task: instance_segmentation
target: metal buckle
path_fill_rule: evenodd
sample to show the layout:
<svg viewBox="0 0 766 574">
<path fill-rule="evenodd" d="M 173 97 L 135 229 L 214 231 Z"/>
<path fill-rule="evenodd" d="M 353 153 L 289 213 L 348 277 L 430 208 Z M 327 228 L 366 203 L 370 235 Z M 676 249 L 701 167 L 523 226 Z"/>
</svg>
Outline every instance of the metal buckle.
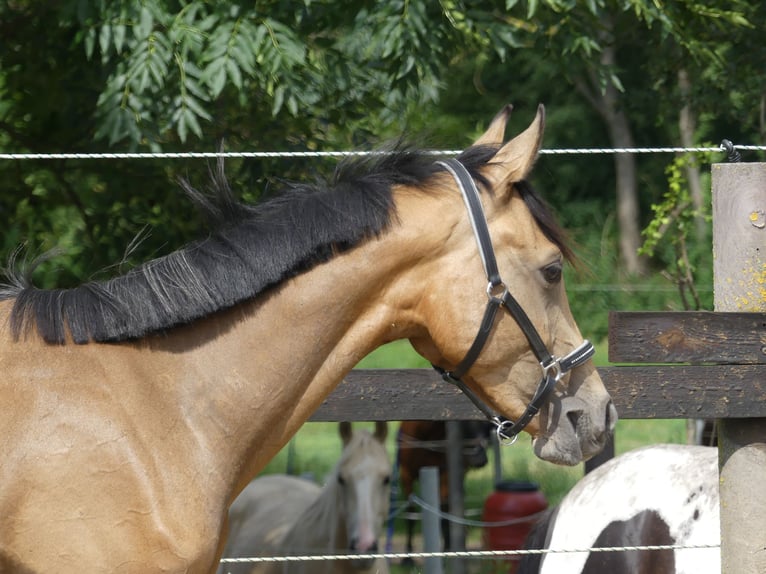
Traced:
<svg viewBox="0 0 766 574">
<path fill-rule="evenodd" d="M 547 364 L 540 363 L 543 373 L 545 378 L 551 370 L 555 373 L 554 377 L 557 382 L 568 372 L 584 363 L 593 356 L 595 350 L 591 342 L 587 339 L 564 357 L 558 358 L 553 355 Z"/>
<path fill-rule="evenodd" d="M 560 381 L 565 373 L 561 366 L 560 360 L 554 356 L 552 356 L 550 362 L 546 364 L 540 363 L 543 373 L 543 378 L 546 379 L 551 371 L 555 372 L 554 373 L 554 378 L 556 382 Z"/>
</svg>

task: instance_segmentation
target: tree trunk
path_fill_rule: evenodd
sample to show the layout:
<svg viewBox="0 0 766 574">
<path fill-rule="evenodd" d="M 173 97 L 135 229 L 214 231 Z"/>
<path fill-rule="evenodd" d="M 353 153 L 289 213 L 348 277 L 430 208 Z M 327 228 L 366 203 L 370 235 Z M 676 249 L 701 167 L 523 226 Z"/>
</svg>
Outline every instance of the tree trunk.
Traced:
<svg viewBox="0 0 766 574">
<path fill-rule="evenodd" d="M 640 216 L 638 197 L 636 158 L 634 154 L 626 153 L 616 153 L 614 157 L 616 177 L 616 197 L 620 256 L 628 275 L 639 275 L 645 272 L 646 266 L 645 259 L 639 256 L 638 250 L 641 245 Z M 575 82 L 578 88 L 604 120 L 607 127 L 611 143 L 616 148 L 624 148 L 635 147 L 628 117 L 621 105 L 619 90 L 609 80 L 602 88 L 598 75 L 592 70 L 589 79 L 591 84 L 586 86 L 584 82 Z M 616 62 L 616 51 L 613 43 L 605 42 L 601 55 L 601 64 L 612 69 Z M 604 22 L 607 34 L 611 32 L 610 22 Z"/>
<path fill-rule="evenodd" d="M 682 68 L 678 71 L 678 85 L 683 105 L 679 113 L 679 129 L 681 146 L 686 148 L 694 146 L 694 136 L 696 129 L 696 118 L 690 102 L 691 82 L 686 69 Z M 686 166 L 686 175 L 692 204 L 696 212 L 701 214 L 704 201 L 699 167 L 695 164 Z M 703 240 L 705 235 L 705 223 L 703 217 L 699 216 L 695 220 L 695 228 L 698 241 Z"/>
<path fill-rule="evenodd" d="M 645 262 L 637 253 L 641 245 L 640 212 L 638 200 L 636 155 L 627 153 L 616 153 L 614 157 L 616 176 L 616 188 L 617 216 L 620 233 L 619 244 L 621 258 L 629 275 L 639 275 L 645 271 Z M 626 148 L 635 147 L 628 119 L 623 110 L 619 109 L 619 97 L 616 87 L 609 85 L 604 94 L 604 113 L 613 146 L 617 148 Z"/>
</svg>

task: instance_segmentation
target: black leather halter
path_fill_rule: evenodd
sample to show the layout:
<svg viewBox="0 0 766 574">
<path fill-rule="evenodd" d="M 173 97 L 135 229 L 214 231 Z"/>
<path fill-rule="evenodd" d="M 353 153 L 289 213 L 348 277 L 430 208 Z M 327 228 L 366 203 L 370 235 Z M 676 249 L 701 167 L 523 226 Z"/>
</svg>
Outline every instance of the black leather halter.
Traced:
<svg viewBox="0 0 766 574">
<path fill-rule="evenodd" d="M 593 345 L 587 340 L 565 356 L 560 358 L 551 354 L 529 318 L 500 277 L 488 227 L 476 185 L 466 168 L 455 158 L 436 162 L 452 175 L 461 191 L 470 219 L 488 281 L 487 291 L 488 301 L 479 330 L 471 346 L 463 359 L 452 372 L 433 365 L 445 381 L 456 385 L 496 427 L 496 433 L 501 443 L 512 444 L 519 434 L 546 403 L 551 395 L 557 382 L 569 371 L 590 359 L 595 351 Z M 497 312 L 502 306 L 515 320 L 524 334 L 542 369 L 542 378 L 532 399 L 519 419 L 513 422 L 495 413 L 463 382 L 462 378 L 476 361 L 491 334 Z"/>
</svg>

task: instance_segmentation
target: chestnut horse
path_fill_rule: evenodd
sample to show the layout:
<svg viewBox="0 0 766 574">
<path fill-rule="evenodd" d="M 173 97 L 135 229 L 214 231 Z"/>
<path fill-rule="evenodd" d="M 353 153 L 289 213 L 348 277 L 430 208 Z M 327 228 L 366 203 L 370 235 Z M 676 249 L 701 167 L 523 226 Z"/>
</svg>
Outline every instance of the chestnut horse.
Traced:
<svg viewBox="0 0 766 574">
<path fill-rule="evenodd" d="M 397 436 L 397 460 L 399 480 L 404 498 L 408 500 L 414 491 L 414 485 L 419 479 L 419 469 L 431 466 L 439 469 L 439 496 L 442 509 L 447 510 L 449 490 L 449 478 L 447 460 L 447 439 L 446 422 L 422 420 L 420 421 L 402 421 Z M 492 429 L 491 424 L 485 421 L 468 420 L 459 422 L 461 433 L 461 458 L 464 471 L 485 466 L 488 461 L 486 448 L 488 444 L 489 433 Z M 413 552 L 413 536 L 415 520 L 407 519 L 406 552 Z M 444 519 L 442 531 L 445 543 L 444 548 L 449 550 L 449 521 Z"/>
<path fill-rule="evenodd" d="M 570 251 L 544 203 L 526 182 L 541 145 L 545 112 L 541 106 L 531 126 L 507 143 L 501 145 L 510 107 L 501 112 L 478 141 L 457 158 L 476 187 L 500 274 L 513 280 L 501 296 L 489 294 L 504 309 L 486 326 L 487 277 L 463 196 L 465 188 L 432 153 L 403 148 L 342 163 L 331 182 L 293 186 L 277 197 L 254 207 L 235 202 L 223 177 L 217 177 L 220 202 L 207 204 L 221 225 L 202 239 L 114 278 L 69 289 L 41 290 L 30 284 L 29 270 L 7 269 L 7 283 L 0 288 L 0 445 L 0 571 L 43 573 L 98 572 L 214 572 L 225 541 L 228 508 L 238 494 L 295 433 L 355 365 L 375 348 L 394 339 L 409 339 L 419 354 L 443 369 L 454 369 L 466 354 L 483 322 L 484 348 L 462 378 L 465 387 L 499 416 L 522 420 L 539 458 L 570 465 L 599 453 L 614 426 L 616 411 L 591 360 L 557 361 L 582 346 L 582 338 L 568 306 L 561 270 Z M 517 309 L 510 315 L 511 294 L 526 314 L 522 331 Z M 555 360 L 542 363 L 537 358 L 542 343 Z M 548 393 L 539 400 L 541 369 Z M 539 416 L 526 405 L 543 402 Z"/>
<path fill-rule="evenodd" d="M 298 477 L 280 474 L 265 475 L 252 481 L 235 500 L 229 511 L 230 534 L 223 557 L 239 557 L 300 555 L 373 554 L 378 553 L 378 544 L 389 509 L 391 464 L 385 445 L 388 424 L 377 421 L 374 435 L 364 429 L 353 431 L 350 423 L 343 422 L 338 427 L 344 447 L 340 459 L 326 479 L 324 487 Z M 388 574 L 386 559 L 363 559 L 223 564 L 219 571 L 223 573 L 278 574 Z"/>
<path fill-rule="evenodd" d="M 525 544 L 526 549 L 546 549 L 569 550 L 597 547 L 717 545 L 720 541 L 718 474 L 718 448 L 700 446 L 665 444 L 640 448 L 614 458 L 588 474 L 564 497 L 559 505 L 547 513 L 533 528 Z M 528 555 L 522 558 L 517 574 L 604 574 L 619 573 L 644 574 L 719 574 L 721 570 L 720 548 L 699 548 L 590 552 L 568 552 Z"/>
</svg>

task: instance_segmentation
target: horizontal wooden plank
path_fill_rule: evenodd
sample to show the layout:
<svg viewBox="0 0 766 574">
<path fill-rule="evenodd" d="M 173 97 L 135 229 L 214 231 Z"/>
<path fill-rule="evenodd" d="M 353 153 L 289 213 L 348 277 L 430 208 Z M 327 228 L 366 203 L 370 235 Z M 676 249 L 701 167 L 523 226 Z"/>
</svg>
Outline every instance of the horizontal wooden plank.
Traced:
<svg viewBox="0 0 766 574">
<path fill-rule="evenodd" d="M 766 364 L 766 313 L 680 312 L 609 312 L 609 361 L 617 363 Z"/>
<path fill-rule="evenodd" d="M 627 419 L 673 418 L 745 418 L 766 417 L 766 365 L 671 365 L 649 366 L 640 366 L 598 368 L 604 383 L 613 398 L 620 417 Z"/>
<path fill-rule="evenodd" d="M 431 369 L 360 369 L 352 371 L 313 415 L 310 420 L 314 421 L 371 420 L 425 420 L 480 419 L 484 416 L 455 386 L 445 382 Z"/>
<path fill-rule="evenodd" d="M 766 365 L 661 366 L 602 367 L 599 371 L 621 417 L 627 419 L 668 418 L 737 418 L 766 417 Z M 457 388 L 445 382 L 431 369 L 372 369 L 352 371 L 312 416 L 311 421 L 416 420 L 480 419 L 484 417 Z"/>
</svg>

